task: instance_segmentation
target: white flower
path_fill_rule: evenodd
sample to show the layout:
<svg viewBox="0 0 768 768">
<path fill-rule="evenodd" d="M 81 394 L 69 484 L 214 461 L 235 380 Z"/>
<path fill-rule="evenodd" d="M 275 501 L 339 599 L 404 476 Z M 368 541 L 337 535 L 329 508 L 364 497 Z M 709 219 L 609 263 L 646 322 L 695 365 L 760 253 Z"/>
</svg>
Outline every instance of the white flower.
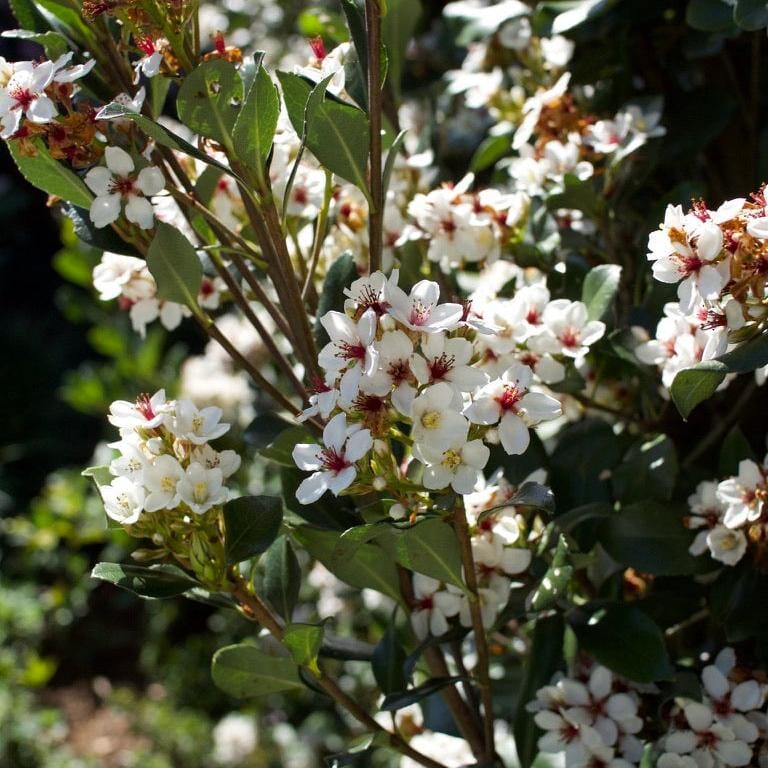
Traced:
<svg viewBox="0 0 768 768">
<path fill-rule="evenodd" d="M 165 329 L 171 331 L 176 329 L 180 324 L 183 318 L 191 316 L 191 311 L 187 306 L 175 302 L 163 301 L 154 297 L 138 300 L 130 306 L 129 315 L 132 327 L 141 337 L 145 339 L 147 326 L 158 318 Z"/>
<path fill-rule="evenodd" d="M 529 341 L 533 351 L 560 354 L 577 359 L 584 357 L 589 352 L 589 347 L 600 339 L 605 334 L 605 324 L 596 320 L 589 321 L 586 307 L 581 301 L 572 302 L 566 299 L 559 299 L 549 303 L 543 313 L 542 320 L 546 330 Z"/>
<path fill-rule="evenodd" d="M 343 293 L 347 297 L 344 307 L 346 311 L 363 313 L 369 309 L 373 310 L 378 317 L 384 314 L 389 310 L 389 294 L 391 289 L 398 286 L 399 270 L 393 269 L 388 279 L 383 272 L 377 271 L 368 276 L 353 281 L 350 287 L 344 289 Z"/>
<path fill-rule="evenodd" d="M 490 452 L 480 439 L 467 442 L 462 438 L 445 450 L 436 449 L 427 444 L 417 443 L 414 447 L 414 456 L 425 465 L 422 482 L 426 488 L 432 490 L 445 488 L 450 484 L 454 491 L 461 494 L 470 493 L 478 482 L 480 472 L 486 464 L 490 456 Z"/>
<path fill-rule="evenodd" d="M 108 419 L 111 424 L 119 428 L 152 430 L 163 423 L 169 405 L 166 401 L 165 390 L 161 389 L 152 396 L 142 395 L 133 403 L 126 401 L 116 401 L 111 404 Z"/>
<path fill-rule="evenodd" d="M 357 472 L 354 464 L 360 460 L 371 450 L 373 443 L 370 431 L 355 424 L 347 426 L 345 413 L 340 413 L 330 420 L 323 430 L 323 446 L 315 444 L 299 444 L 294 447 L 292 455 L 295 463 L 300 469 L 314 473 L 303 481 L 296 490 L 296 497 L 301 504 L 310 504 L 316 501 L 329 489 L 335 496 L 354 482 Z"/>
<path fill-rule="evenodd" d="M 463 315 L 463 307 L 459 304 L 447 303 L 438 305 L 440 289 L 437 283 L 426 280 L 418 281 L 412 288 L 409 296 L 397 286 L 390 291 L 390 306 L 389 314 L 410 329 L 424 333 L 434 333 L 444 330 L 452 330 L 457 327 Z"/>
<path fill-rule="evenodd" d="M 414 597 L 414 605 L 411 619 L 415 634 L 422 640 L 430 634 L 437 637 L 445 634 L 448 630 L 448 623 L 447 619 L 458 614 L 460 606 L 457 596 L 443 589 L 440 582 L 433 578 L 419 573 L 414 573 L 413 579 Z"/>
<path fill-rule="evenodd" d="M 165 43 L 164 40 L 155 40 L 148 36 L 143 38 L 135 40 L 137 46 L 145 55 L 133 64 L 136 71 L 134 78 L 134 85 L 139 82 L 141 74 L 151 79 L 159 73 L 163 60 L 162 49 Z"/>
<path fill-rule="evenodd" d="M 376 345 L 379 356 L 378 369 L 365 383 L 366 390 L 382 396 L 391 392 L 392 404 L 403 414 L 410 414 L 412 404 L 416 393 L 415 384 L 415 377 L 411 369 L 411 361 L 413 353 L 413 344 L 407 334 L 400 330 L 385 331 Z"/>
<path fill-rule="evenodd" d="M 357 394 L 363 375 L 370 375 L 377 369 L 378 353 L 373 343 L 375 338 L 377 323 L 376 313 L 370 308 L 363 315 L 357 323 L 341 312 L 330 311 L 321 318 L 321 323 L 330 337 L 329 343 L 321 350 L 318 360 L 320 365 L 326 372 L 338 375 L 343 373 L 339 387 L 342 398 L 350 403 Z"/>
<path fill-rule="evenodd" d="M 173 509 L 180 503 L 181 499 L 177 487 L 181 479 L 184 475 L 184 471 L 177 459 L 169 455 L 160 455 L 153 463 L 146 466 L 143 475 L 143 481 L 148 493 L 146 497 L 144 507 L 147 512 L 154 512 L 163 509 Z"/>
<path fill-rule="evenodd" d="M 487 425 L 497 424 L 502 445 L 507 453 L 513 455 L 525 453 L 530 441 L 528 428 L 544 421 L 556 418 L 561 414 L 561 406 L 557 400 L 548 395 L 528 391 L 533 375 L 531 369 L 519 363 L 515 363 L 504 372 L 500 379 L 495 380 L 479 389 L 465 413 L 472 423 Z"/>
<path fill-rule="evenodd" d="M 98 291 L 100 300 L 107 301 L 119 297 L 129 283 L 146 269 L 146 263 L 142 260 L 135 257 L 108 252 L 104 252 L 99 264 L 94 267 L 92 275 L 94 288 Z"/>
<path fill-rule="evenodd" d="M 204 465 L 209 469 L 216 468 L 220 469 L 224 478 L 228 478 L 234 474 L 239 468 L 241 464 L 241 457 L 233 450 L 228 449 L 220 452 L 215 451 L 209 444 L 203 444 L 194 448 L 191 453 L 191 460 Z"/>
<path fill-rule="evenodd" d="M 178 492 L 181 499 L 189 507 L 191 511 L 197 514 L 203 514 L 214 506 L 226 503 L 228 496 L 228 490 L 223 485 L 223 472 L 217 467 L 210 469 L 197 462 L 192 462 L 185 471 L 184 475 L 178 483 Z"/>
<path fill-rule="evenodd" d="M 177 401 L 173 410 L 166 419 L 166 425 L 177 438 L 188 441 L 196 445 L 201 445 L 224 435 L 230 428 L 229 424 L 220 422 L 223 412 L 221 408 L 214 406 L 198 409 L 191 400 L 182 399 Z"/>
<path fill-rule="evenodd" d="M 758 490 L 764 488 L 766 480 L 763 471 L 755 462 L 747 459 L 740 461 L 738 475 L 723 481 L 718 485 L 717 494 L 727 507 L 723 521 L 728 528 L 737 528 L 748 522 L 753 522 L 758 519 L 762 513 L 762 502 Z"/>
<path fill-rule="evenodd" d="M 724 526 L 718 525 L 706 534 L 706 542 L 713 558 L 727 565 L 733 566 L 742 558 L 746 551 L 747 543 L 746 537 L 742 531 L 730 529 Z"/>
<path fill-rule="evenodd" d="M 224 766 L 238 766 L 255 751 L 258 741 L 258 734 L 253 716 L 233 712 L 224 716 L 214 727 L 212 733 L 214 743 L 213 756 L 214 761 Z"/>
<path fill-rule="evenodd" d="M 411 435 L 415 442 L 427 445 L 436 450 L 445 450 L 458 441 L 465 439 L 468 431 L 468 422 L 456 409 L 453 388 L 445 382 L 441 382 L 425 389 L 413 402 L 411 413 L 413 424 Z"/>
<path fill-rule="evenodd" d="M 445 768 L 461 768 L 472 764 L 474 760 L 470 747 L 464 739 L 437 732 L 426 731 L 415 736 L 409 742 L 411 747 L 419 752 L 428 756 L 439 762 Z M 400 768 L 420 768 L 420 763 L 408 757 L 404 757 L 400 763 Z"/>
<path fill-rule="evenodd" d="M 32 123 L 49 123 L 58 113 L 53 101 L 45 94 L 45 90 L 53 81 L 55 73 L 55 64 L 51 60 L 40 63 L 30 62 L 17 62 L 14 66 L 14 72 L 0 94 L 0 122 L 2 126 L 0 138 L 7 139 L 14 135 L 20 127 L 22 117 L 26 116 Z"/>
<path fill-rule="evenodd" d="M 100 490 L 107 515 L 112 519 L 124 525 L 129 525 L 137 522 L 144 508 L 145 496 L 145 491 L 142 485 L 136 483 L 127 477 L 122 476 L 114 479 L 109 486 L 101 486 Z"/>
<path fill-rule="evenodd" d="M 443 333 L 435 333 L 424 337 L 421 346 L 422 354 L 414 354 L 411 358 L 410 365 L 420 384 L 433 384 L 443 381 L 450 384 L 460 399 L 462 392 L 469 392 L 488 381 L 485 373 L 469 365 L 473 352 L 472 343 L 463 338 L 453 338 L 447 339 Z"/>
<path fill-rule="evenodd" d="M 90 216 L 95 227 L 102 228 L 117 220 L 124 204 L 126 219 L 143 229 L 152 228 L 154 221 L 154 214 L 151 202 L 147 198 L 159 193 L 165 188 L 165 182 L 162 172 L 157 168 L 151 166 L 144 168 L 135 176 L 135 163 L 130 155 L 119 147 L 107 147 L 105 151 L 106 166 L 98 166 L 90 170 L 85 177 L 85 182 L 96 196 L 91 205 Z"/>
</svg>

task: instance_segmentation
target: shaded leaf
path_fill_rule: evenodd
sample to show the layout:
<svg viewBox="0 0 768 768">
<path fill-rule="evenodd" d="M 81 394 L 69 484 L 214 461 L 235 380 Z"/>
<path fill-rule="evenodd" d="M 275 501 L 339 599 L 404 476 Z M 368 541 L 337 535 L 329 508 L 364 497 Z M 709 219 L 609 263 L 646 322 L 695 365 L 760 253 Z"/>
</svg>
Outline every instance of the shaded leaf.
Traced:
<svg viewBox="0 0 768 768">
<path fill-rule="evenodd" d="M 467 679 L 460 676 L 453 676 L 451 677 L 433 678 L 418 686 L 401 691 L 391 693 L 385 697 L 380 706 L 381 711 L 395 711 L 415 703 L 439 691 L 449 685 L 453 685 Z"/>
<path fill-rule="evenodd" d="M 604 264 L 595 267 L 588 272 L 583 283 L 581 300 L 587 307 L 589 320 L 600 320 L 609 310 L 616 296 L 619 287 L 621 276 L 621 267 L 614 264 Z"/>
<path fill-rule="evenodd" d="M 203 275 L 203 268 L 194 248 L 185 235 L 171 225 L 157 221 L 155 235 L 149 247 L 146 260 L 148 268 L 157 283 L 157 294 L 159 298 L 187 305 L 192 308 L 197 307 L 197 299 Z"/>
<path fill-rule="evenodd" d="M 197 581 L 179 568 L 168 564 L 158 564 L 147 567 L 129 564 L 103 562 L 96 565 L 91 572 L 92 577 L 108 582 L 148 599 L 160 599 L 178 596 L 199 585 Z"/>
<path fill-rule="evenodd" d="M 230 501 L 225 504 L 223 512 L 226 532 L 225 545 L 227 565 L 236 564 L 266 551 L 273 543 L 279 532 L 282 521 L 283 511 L 281 499 L 267 496 L 245 496 Z"/>
<path fill-rule="evenodd" d="M 303 688 L 295 663 L 291 659 L 267 655 L 251 645 L 240 644 L 224 647 L 215 653 L 212 660 L 212 675 L 214 683 L 226 693 L 237 698 L 244 698 Z"/>
<path fill-rule="evenodd" d="M 290 622 L 298 599 L 301 582 L 301 570 L 297 559 L 289 540 L 286 536 L 280 536 L 270 547 L 267 551 L 264 560 L 264 575 L 262 584 L 264 597 L 283 619 Z"/>
</svg>

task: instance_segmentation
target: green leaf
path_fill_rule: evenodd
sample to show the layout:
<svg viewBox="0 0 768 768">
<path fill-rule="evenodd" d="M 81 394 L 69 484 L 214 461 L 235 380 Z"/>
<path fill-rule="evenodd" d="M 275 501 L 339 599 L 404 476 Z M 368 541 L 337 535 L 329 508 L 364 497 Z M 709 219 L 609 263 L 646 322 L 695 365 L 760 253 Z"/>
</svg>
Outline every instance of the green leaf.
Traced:
<svg viewBox="0 0 768 768">
<path fill-rule="evenodd" d="M 394 614 L 381 639 L 373 651 L 372 670 L 377 683 L 381 691 L 385 694 L 389 694 L 403 690 L 407 687 L 408 681 L 405 674 L 404 667 L 407 657 L 403 648 L 398 641 L 395 629 Z"/>
<path fill-rule="evenodd" d="M 542 611 L 555 607 L 559 599 L 566 594 L 574 570 L 569 561 L 569 550 L 567 540 L 561 535 L 558 540 L 551 564 L 545 573 L 539 585 L 532 594 L 530 600 L 531 608 L 535 611 Z"/>
<path fill-rule="evenodd" d="M 279 692 L 302 689 L 303 685 L 299 677 L 296 665 L 291 659 L 267 655 L 251 645 L 240 644 L 225 647 L 216 652 L 212 661 L 212 675 L 214 683 L 226 693 L 237 698 L 260 696 Z"/>
<path fill-rule="evenodd" d="M 400 94 L 405 57 L 409 43 L 415 32 L 422 14 L 421 0 L 389 0 L 389 10 L 382 20 L 381 36 L 387 52 L 389 82 L 396 96 Z"/>
<path fill-rule="evenodd" d="M 494 513 L 497 509 L 512 506 L 525 506 L 543 510 L 551 514 L 555 512 L 555 500 L 551 489 L 538 483 L 529 481 L 524 483 L 511 497 L 498 506 L 484 510 L 478 517 L 478 521 L 482 520 L 489 515 Z"/>
<path fill-rule="evenodd" d="M 147 266 L 157 284 L 157 293 L 159 298 L 187 305 L 193 309 L 197 307 L 197 299 L 203 274 L 202 265 L 192 244 L 177 228 L 159 221 L 156 225 L 156 233 L 147 253 Z"/>
<path fill-rule="evenodd" d="M 729 30 L 733 25 L 733 6 L 720 0 L 689 0 L 686 10 L 686 21 L 688 25 L 697 30 L 713 32 Z"/>
<path fill-rule="evenodd" d="M 344 531 L 339 538 L 331 556 L 334 563 L 344 560 L 353 555 L 357 548 L 362 545 L 375 539 L 386 532 L 387 521 L 376 521 L 378 522 L 355 526 Z"/>
<path fill-rule="evenodd" d="M 513 730 L 516 748 L 521 768 L 530 768 L 538 752 L 537 741 L 539 732 L 530 713 L 525 708 L 526 703 L 534 699 L 537 690 L 550 682 L 553 675 L 564 663 L 563 645 L 564 633 L 564 623 L 561 615 L 556 614 L 545 618 L 541 618 L 536 621 L 531 640 L 530 652 L 524 668 L 524 676 L 520 690 L 516 712 L 513 723 Z"/>
<path fill-rule="evenodd" d="M 92 201 L 92 195 L 81 178 L 63 164 L 53 158 L 41 139 L 37 138 L 32 141 L 35 151 L 35 156 L 24 155 L 20 152 L 18 140 L 11 140 L 6 143 L 11 155 L 21 174 L 31 185 L 47 193 L 61 198 L 66 201 L 83 208 L 89 209 Z"/>
<path fill-rule="evenodd" d="M 196 580 L 177 567 L 169 564 L 159 564 L 146 567 L 137 565 L 103 562 L 96 565 L 91 572 L 91 577 L 103 580 L 148 599 L 160 599 L 178 596 L 199 585 Z"/>
<path fill-rule="evenodd" d="M 354 183 L 368 198 L 367 171 L 369 144 L 368 119 L 362 110 L 331 97 L 326 92 L 329 78 L 314 86 L 299 76 L 285 72 L 278 72 L 278 77 L 283 87 L 286 105 L 294 128 L 299 120 L 298 114 L 302 101 L 305 105 L 303 116 L 303 135 L 306 146 L 323 166 L 347 181 Z"/>
<path fill-rule="evenodd" d="M 403 567 L 453 585 L 466 589 L 462 576 L 461 552 L 455 532 L 450 525 L 437 518 L 432 518 L 406 528 L 387 528 L 378 540 Z"/>
<path fill-rule="evenodd" d="M 313 504 L 305 505 L 298 502 L 295 495 L 300 483 L 306 478 L 306 474 L 295 467 L 282 466 L 279 471 L 284 502 L 287 509 L 314 527 L 333 531 L 338 535 L 343 531 L 359 523 L 359 517 L 346 497 L 335 498 L 332 494 L 326 494 Z"/>
<path fill-rule="evenodd" d="M 290 542 L 286 536 L 280 536 L 268 549 L 264 558 L 264 575 L 262 585 L 264 597 L 285 621 L 290 622 L 298 599 L 301 582 L 301 569 Z"/>
<path fill-rule="evenodd" d="M 693 533 L 685 528 L 682 521 L 687 509 L 652 500 L 647 500 L 629 506 L 605 519 L 599 527 L 598 537 L 602 545 L 611 557 L 623 565 L 632 567 L 642 572 L 660 575 L 684 575 L 698 572 L 706 565 L 690 554 L 688 550 L 693 539 Z"/>
<path fill-rule="evenodd" d="M 224 506 L 224 519 L 226 535 L 225 544 L 227 564 L 232 565 L 241 562 L 266 551 L 275 540 L 279 532 L 282 521 L 283 512 L 281 499 L 267 496 L 247 496 L 231 500 Z"/>
<path fill-rule="evenodd" d="M 595 267 L 588 272 L 584 280 L 581 299 L 587 307 L 589 320 L 600 320 L 609 310 L 615 298 L 620 283 L 621 273 L 621 267 L 614 264 L 603 264 Z"/>
<path fill-rule="evenodd" d="M 28 29 L 16 29 L 14 30 L 7 30 L 2 33 L 2 38 L 12 38 L 32 41 L 40 45 L 45 52 L 47 58 L 54 60 L 66 53 L 70 50 L 70 46 L 64 36 L 57 32 L 51 31 L 41 32 L 31 31 Z"/>
<path fill-rule="evenodd" d="M 323 642 L 324 630 L 323 625 L 301 624 L 290 624 L 285 630 L 283 642 L 288 649 L 295 663 L 300 666 L 305 666 L 315 673 L 319 673 L 317 659 Z"/>
<path fill-rule="evenodd" d="M 233 130 L 233 142 L 237 157 L 244 165 L 262 175 L 272 146 L 280 111 L 280 101 L 277 88 L 263 66 L 259 66 L 254 80 L 248 91 Z"/>
<path fill-rule="evenodd" d="M 26 30 L 30 30 L 37 33 L 43 33 L 50 30 L 51 26 L 32 1 L 33 0 L 9 0 L 9 4 L 14 16 L 20 25 Z"/>
<path fill-rule="evenodd" d="M 339 537 L 339 533 L 303 526 L 299 526 L 292 531 L 293 538 L 298 542 L 315 558 L 319 560 L 340 579 L 353 587 L 373 589 L 394 599 L 398 603 L 402 602 L 399 585 L 399 577 L 395 564 L 384 552 L 381 548 L 372 544 L 363 544 L 345 561 L 334 563 L 332 555 Z"/>
<path fill-rule="evenodd" d="M 766 636 L 765 616 L 768 609 L 768 575 L 755 569 L 753 564 L 743 561 L 736 566 L 724 568 L 712 587 L 708 601 L 714 620 L 724 629 L 726 637 L 730 642 L 739 642 L 755 636 Z"/>
<path fill-rule="evenodd" d="M 641 438 L 629 449 L 620 465 L 613 470 L 612 477 L 613 489 L 616 497 L 626 504 L 632 502 L 650 498 L 669 500 L 672 496 L 678 474 L 678 462 L 675 447 L 671 440 L 664 435 L 658 435 L 648 438 Z"/>
<path fill-rule="evenodd" d="M 466 679 L 460 676 L 454 676 L 452 677 L 443 677 L 433 678 L 418 686 L 389 694 L 385 697 L 380 706 L 381 711 L 394 711 L 409 706 L 430 696 L 448 686 L 453 685 Z"/>
<path fill-rule="evenodd" d="M 306 427 L 295 425 L 283 430 L 263 448 L 259 450 L 260 455 L 279 465 L 292 468 L 296 467 L 292 454 L 293 448 L 300 443 L 315 443 L 316 439 Z"/>
<path fill-rule="evenodd" d="M 132 256 L 139 256 L 138 252 L 133 245 L 122 240 L 111 227 L 96 228 L 92 222 L 88 211 L 68 203 L 62 206 L 62 212 L 72 222 L 75 235 L 86 244 L 99 249 Z M 87 286 L 91 286 L 91 280 Z"/>
<path fill-rule="evenodd" d="M 683 418 L 686 419 L 697 405 L 712 396 L 728 373 L 748 373 L 768 364 L 768 334 L 763 333 L 731 351 L 715 359 L 701 362 L 690 368 L 680 371 L 675 377 L 670 391 L 673 400 Z"/>
<path fill-rule="evenodd" d="M 717 475 L 720 477 L 725 477 L 738 474 L 738 467 L 740 462 L 745 459 L 750 459 L 758 463 L 758 459 L 747 439 L 739 427 L 735 426 L 726 436 L 722 443 L 719 458 Z"/>
<path fill-rule="evenodd" d="M 768 2 L 765 0 L 737 0 L 733 9 L 733 18 L 735 23 L 744 30 L 758 30 L 768 26 Z"/>
<path fill-rule="evenodd" d="M 125 119 L 133 121 L 145 135 L 153 139 L 162 146 L 179 151 L 218 169 L 234 178 L 238 178 L 231 169 L 200 150 L 190 143 L 175 134 L 168 129 L 145 116 L 126 107 L 116 102 L 111 102 L 101 109 L 96 117 L 100 120 Z"/>
<path fill-rule="evenodd" d="M 235 65 L 221 59 L 214 59 L 202 63 L 185 78 L 177 95 L 176 104 L 179 119 L 188 127 L 194 131 L 215 140 L 226 147 L 231 146 L 231 135 L 240 110 L 240 105 L 243 99 L 243 84 Z"/>
<path fill-rule="evenodd" d="M 581 620 L 572 621 L 572 625 L 582 649 L 588 652 L 599 662 L 615 672 L 637 682 L 644 683 L 672 679 L 673 669 L 669 659 L 660 628 L 637 606 L 624 603 L 612 603 L 597 609 L 590 617 L 580 616 Z"/>
<path fill-rule="evenodd" d="M 509 133 L 496 136 L 490 136 L 484 139 L 473 155 L 470 164 L 470 170 L 476 173 L 488 169 L 507 154 L 511 148 L 512 138 L 512 134 L 507 134 Z"/>
<path fill-rule="evenodd" d="M 559 507 L 565 510 L 595 502 L 610 502 L 611 496 L 606 471 L 612 469 L 618 462 L 622 453 L 619 439 L 607 423 L 598 419 L 586 419 L 564 430 L 550 459 L 551 469 L 549 481 Z"/>
</svg>

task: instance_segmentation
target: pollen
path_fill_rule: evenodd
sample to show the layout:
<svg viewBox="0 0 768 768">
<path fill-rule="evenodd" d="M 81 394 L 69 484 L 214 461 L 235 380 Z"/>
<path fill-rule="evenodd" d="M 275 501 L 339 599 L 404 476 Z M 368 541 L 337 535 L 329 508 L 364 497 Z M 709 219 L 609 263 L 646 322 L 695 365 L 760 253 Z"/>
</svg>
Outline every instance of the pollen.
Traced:
<svg viewBox="0 0 768 768">
<path fill-rule="evenodd" d="M 438 411 L 426 411 L 421 418 L 421 424 L 426 429 L 438 429 L 442 421 L 442 414 Z"/>
<path fill-rule="evenodd" d="M 447 470 L 452 471 L 461 465 L 461 456 L 458 451 L 451 449 L 443 454 L 441 465 L 447 469 Z"/>
</svg>

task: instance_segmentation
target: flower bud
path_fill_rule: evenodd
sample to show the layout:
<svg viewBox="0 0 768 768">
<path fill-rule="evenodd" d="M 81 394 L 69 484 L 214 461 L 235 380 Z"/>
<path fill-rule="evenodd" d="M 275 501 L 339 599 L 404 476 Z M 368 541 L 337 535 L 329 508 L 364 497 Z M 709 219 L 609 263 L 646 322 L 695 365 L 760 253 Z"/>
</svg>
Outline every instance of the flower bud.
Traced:
<svg viewBox="0 0 768 768">
<path fill-rule="evenodd" d="M 387 487 L 387 484 L 385 478 L 380 476 L 378 476 L 373 479 L 372 484 L 374 490 L 381 492 Z"/>
<path fill-rule="evenodd" d="M 407 515 L 407 510 L 403 505 L 399 503 L 395 503 L 390 507 L 389 512 L 390 517 L 395 520 L 400 520 L 404 519 Z"/>
</svg>

